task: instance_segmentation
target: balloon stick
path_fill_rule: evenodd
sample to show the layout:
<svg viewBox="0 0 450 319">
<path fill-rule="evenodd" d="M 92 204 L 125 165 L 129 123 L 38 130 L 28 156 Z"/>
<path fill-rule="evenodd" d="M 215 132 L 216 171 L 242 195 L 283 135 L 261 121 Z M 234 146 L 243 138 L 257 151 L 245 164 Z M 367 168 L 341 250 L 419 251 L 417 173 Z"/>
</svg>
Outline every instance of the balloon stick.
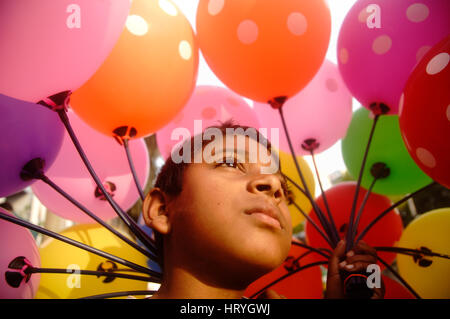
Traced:
<svg viewBox="0 0 450 319">
<path fill-rule="evenodd" d="M 377 256 L 377 259 L 394 275 L 410 292 L 418 299 L 422 299 L 412 287 L 402 278 L 398 272 L 394 270 L 391 266 L 382 259 L 381 258 Z"/>
<path fill-rule="evenodd" d="M 367 233 L 379 220 L 385 216 L 392 210 L 406 201 L 410 198 L 427 189 L 430 188 L 436 184 L 436 182 L 434 182 L 430 184 L 406 196 L 392 205 L 387 209 L 381 213 L 366 226 L 359 235 L 355 241 L 355 243 L 356 243 L 362 239 Z"/>
<path fill-rule="evenodd" d="M 145 273 L 155 277 L 155 281 L 160 280 L 161 274 L 152 270 L 126 260 L 108 253 L 100 250 L 67 237 L 38 226 L 16 217 L 5 214 L 0 211 L 0 219 L 2 219 L 20 226 L 27 228 L 56 239 L 71 245 L 90 252 L 136 270 L 142 273 Z"/>
<path fill-rule="evenodd" d="M 254 298 L 265 290 L 269 288 L 279 282 L 303 270 L 316 266 L 323 265 L 329 263 L 326 261 L 318 261 L 320 262 L 315 262 L 301 266 L 293 271 L 290 272 L 282 276 L 265 286 L 249 297 L 250 299 Z"/>
<path fill-rule="evenodd" d="M 377 251 L 381 251 L 392 252 L 400 254 L 408 255 L 413 256 L 419 256 L 421 255 L 435 257 L 447 259 L 450 259 L 450 256 L 448 255 L 437 253 L 430 250 L 424 249 L 414 249 L 399 247 L 374 247 Z"/>
<path fill-rule="evenodd" d="M 377 180 L 388 177 L 390 173 L 390 169 L 383 163 L 376 163 L 372 165 L 371 171 L 372 175 L 374 178 L 365 195 L 358 212 L 355 220 L 353 233 L 351 239 L 352 243 L 353 242 L 356 236 L 359 223 L 362 213 L 369 197 Z"/>
<path fill-rule="evenodd" d="M 50 179 L 43 174 L 38 178 L 51 187 L 78 208 L 97 222 L 129 245 L 137 250 L 149 258 L 155 261 L 157 259 L 155 255 L 156 251 L 152 246 L 151 249 L 153 254 L 138 245 L 116 230 L 94 214 L 90 211 L 87 208 L 77 201 L 66 192 L 63 190 Z"/>
<path fill-rule="evenodd" d="M 70 99 L 71 91 L 63 91 L 37 103 L 52 109 L 57 112 L 68 133 L 82 160 L 96 184 L 98 186 L 108 202 L 116 213 L 143 244 L 148 248 L 153 246 L 154 244 L 151 238 L 143 231 L 140 228 L 134 220 L 120 208 L 107 191 L 92 167 L 74 132 L 66 113 L 68 105 Z"/>
<path fill-rule="evenodd" d="M 309 199 L 313 207 L 314 211 L 318 217 L 321 224 L 324 230 L 327 234 L 332 244 L 331 247 L 336 247 L 338 241 L 333 240 L 333 236 L 329 225 L 325 217 L 320 209 L 315 202 L 307 186 L 306 182 L 299 165 L 294 151 L 290 137 L 282 110 L 282 106 L 279 106 L 278 109 L 282 122 L 285 133 L 293 160 L 302 183 L 304 185 L 307 198 Z"/>
<path fill-rule="evenodd" d="M 352 248 L 353 244 L 352 237 L 354 230 L 354 222 L 356 206 L 360 188 L 363 174 L 370 146 L 374 133 L 380 114 L 378 112 L 375 116 L 367 144 L 363 158 L 359 175 L 356 188 L 349 221 L 349 226 L 347 230 L 346 237 L 346 251 L 348 251 Z"/>
<path fill-rule="evenodd" d="M 325 192 L 324 192 L 321 181 L 316 162 L 315 160 L 314 149 L 319 146 L 318 142 L 315 147 L 311 145 L 307 145 L 310 147 L 305 147 L 302 145 L 303 148 L 309 150 L 313 161 L 313 164 L 317 178 L 326 209 L 331 226 L 330 225 L 334 238 L 334 240 L 338 242 L 340 239 L 336 225 L 330 209 L 328 203 Z"/>
<path fill-rule="evenodd" d="M 328 237 L 319 227 L 311 218 L 308 214 L 305 213 L 302 209 L 297 203 L 293 202 L 292 204 L 308 221 L 319 233 L 327 242 L 330 246 L 331 248 L 332 246 L 332 244 L 329 238 Z"/>
<path fill-rule="evenodd" d="M 80 298 L 78 299 L 102 299 L 120 297 L 138 295 L 150 295 L 154 294 L 157 290 L 147 290 L 143 291 L 127 291 L 111 293 L 97 295 Z"/>
</svg>

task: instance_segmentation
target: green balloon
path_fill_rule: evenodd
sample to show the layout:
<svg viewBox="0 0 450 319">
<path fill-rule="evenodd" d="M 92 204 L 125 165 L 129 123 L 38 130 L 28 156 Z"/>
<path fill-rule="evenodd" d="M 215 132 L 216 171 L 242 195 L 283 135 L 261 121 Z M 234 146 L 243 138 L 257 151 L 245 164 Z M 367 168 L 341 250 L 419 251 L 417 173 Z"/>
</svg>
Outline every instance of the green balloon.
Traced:
<svg viewBox="0 0 450 319">
<path fill-rule="evenodd" d="M 375 178 L 371 173 L 372 166 L 376 163 L 384 163 L 390 170 L 388 177 L 377 179 L 373 188 L 373 192 L 386 195 L 401 195 L 414 192 L 432 182 L 432 179 L 429 177 L 418 167 L 410 156 L 402 139 L 399 127 L 398 115 L 381 115 L 378 120 L 369 150 L 361 183 L 364 188 L 368 189 Z M 346 137 L 342 141 L 342 151 L 345 164 L 353 178 L 358 179 L 365 150 L 367 145 L 370 133 L 374 120 L 369 117 L 369 111 L 365 108 L 361 108 L 354 112 Z"/>
</svg>

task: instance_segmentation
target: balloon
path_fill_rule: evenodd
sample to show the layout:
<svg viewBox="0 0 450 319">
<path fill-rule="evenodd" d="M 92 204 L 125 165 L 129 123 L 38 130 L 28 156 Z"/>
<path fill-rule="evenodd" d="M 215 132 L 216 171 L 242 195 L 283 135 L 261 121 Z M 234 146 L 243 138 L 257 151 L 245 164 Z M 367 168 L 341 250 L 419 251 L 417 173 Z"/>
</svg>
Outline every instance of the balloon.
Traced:
<svg viewBox="0 0 450 319">
<path fill-rule="evenodd" d="M 402 136 L 409 153 L 419 167 L 429 176 L 446 187 L 450 189 L 450 171 L 448 167 L 450 162 L 450 150 L 449 146 L 450 134 L 450 93 L 449 89 L 450 77 L 449 57 L 450 49 L 450 35 L 430 50 L 417 66 L 409 79 L 404 90 L 399 118 L 400 128 Z"/>
<path fill-rule="evenodd" d="M 122 278 L 116 278 L 108 282 L 104 276 L 100 277 L 89 275 L 61 274 L 52 274 L 42 273 L 41 280 L 36 296 L 37 299 L 72 299 L 101 294 L 124 291 L 147 290 L 147 282 Z M 86 251 L 54 239 L 51 239 L 40 247 L 40 253 L 43 268 L 54 268 L 88 270 L 107 269 L 108 266 L 120 269 L 129 269 L 126 267 Z M 79 224 L 63 231 L 61 235 L 68 237 L 98 249 L 122 258 L 145 267 L 146 263 L 146 257 L 125 243 L 100 225 L 93 225 Z"/>
<path fill-rule="evenodd" d="M 114 199 L 125 211 L 132 207 L 139 196 L 127 159 L 124 147 L 112 138 L 104 135 L 94 130 L 85 123 L 73 112 L 69 110 L 68 117 L 86 154 L 94 169 L 103 183 L 109 186 L 114 195 Z M 46 175 L 57 185 L 101 219 L 106 220 L 117 217 L 113 209 L 101 194 L 96 194 L 97 187 L 80 157 L 68 134 L 65 134 L 63 144 L 52 167 L 48 170 Z M 95 221 L 45 183 L 39 180 L 32 187 L 33 192 L 48 209 L 61 217 L 81 223 L 94 223 Z M 142 189 L 146 186 L 150 168 L 147 147 L 142 139 L 129 141 L 129 147 L 131 155 Z"/>
<path fill-rule="evenodd" d="M 343 182 L 325 191 L 325 195 L 332 215 L 336 225 L 340 238 L 344 239 L 347 231 L 351 210 L 356 189 L 356 182 Z M 367 233 L 362 240 L 372 247 L 391 247 L 399 240 L 402 232 L 402 221 L 398 212 L 395 208 L 377 222 Z M 380 214 L 391 206 L 391 202 L 387 197 L 377 194 L 371 193 L 364 207 L 357 230 L 357 234 L 360 234 L 367 225 Z M 308 244 L 316 248 L 331 248 L 315 228 L 307 220 L 305 223 L 306 237 Z M 379 256 L 388 263 L 392 263 L 395 258 L 395 254 L 384 252 L 378 252 Z M 355 214 L 358 212 L 367 191 L 363 188 L 360 188 Z M 325 215 L 328 217 L 323 199 L 323 194 L 315 200 L 317 204 Z M 309 214 L 311 218 L 320 229 L 323 229 L 315 213 L 311 210 Z M 385 267 L 380 264 L 381 268 Z"/>
<path fill-rule="evenodd" d="M 69 0 L 25 0 L 21 1 L 5 0 L 0 5 L 0 67 L 2 74 L 0 81 L 0 93 L 19 99 L 36 102 L 46 97 L 62 91 L 77 89 L 92 76 L 109 54 L 123 29 L 130 5 L 130 0 L 106 0 L 102 1 L 82 0 L 73 1 Z"/>
<path fill-rule="evenodd" d="M 157 132 L 156 136 L 159 149 L 165 160 L 169 157 L 173 147 L 181 141 L 177 140 L 172 140 L 171 136 L 176 128 L 185 128 L 189 130 L 191 137 L 200 133 L 209 126 L 216 125 L 231 119 L 237 124 L 245 126 L 249 126 L 258 129 L 260 125 L 255 113 L 245 101 L 238 95 L 227 89 L 213 86 L 197 86 L 191 97 L 181 112 L 180 111 L 174 120 Z M 196 129 L 194 120 L 202 120 L 201 125 Z"/>
<path fill-rule="evenodd" d="M 406 288 L 401 284 L 395 280 L 392 279 L 386 276 L 382 275 L 382 281 L 384 282 L 385 288 L 385 292 L 384 299 L 415 299 L 414 295 Z"/>
<path fill-rule="evenodd" d="M 23 189 L 37 180 L 23 180 L 20 175 L 23 167 L 30 161 L 36 158 L 40 158 L 45 161 L 44 172 L 51 166 L 61 146 L 64 133 L 64 126 L 60 121 L 57 114 L 44 106 L 19 100 L 0 94 L 0 126 L 2 129 L 2 134 L 0 134 L 0 152 L 1 156 L 0 165 L 0 197 L 4 197 L 15 193 Z"/>
<path fill-rule="evenodd" d="M 422 298 L 434 298 L 450 299 L 450 288 L 448 280 L 450 277 L 450 260 L 438 257 L 434 257 L 419 255 L 415 257 L 401 254 L 397 254 L 397 263 L 400 274 Z M 433 252 L 449 256 L 450 252 L 448 243 L 450 242 L 450 235 L 448 231 L 450 226 L 450 208 L 446 208 L 436 209 L 421 215 L 412 221 L 406 228 L 400 239 L 398 246 L 401 247 L 420 250 L 427 249 Z"/>
<path fill-rule="evenodd" d="M 318 148 L 314 150 L 315 154 L 319 153 L 328 148 L 344 136 L 351 120 L 352 112 L 352 106 L 351 95 L 343 82 L 336 65 L 326 59 L 318 73 L 308 85 L 301 91 L 294 96 L 287 100 L 283 107 L 283 112 L 291 140 L 296 154 L 305 155 L 310 155 L 310 152 L 302 148 L 302 144 L 309 139 L 315 139 L 319 144 Z M 289 147 L 278 110 L 273 109 L 266 104 L 259 103 L 255 103 L 254 107 L 257 113 L 262 126 L 264 127 L 279 128 L 280 132 L 280 149 L 290 153 Z"/>
<path fill-rule="evenodd" d="M 390 170 L 390 174 L 386 177 L 377 179 L 373 191 L 380 194 L 391 195 L 400 195 L 411 193 L 432 182 L 432 181 L 415 163 L 408 153 L 401 137 L 397 115 L 382 115 L 378 120 L 370 147 L 362 179 L 362 186 L 368 189 L 374 178 L 371 172 L 372 166 L 376 163 L 385 163 Z M 361 108 L 354 112 L 353 117 L 346 136 L 342 141 L 342 151 L 345 164 L 352 176 L 357 179 L 359 175 L 364 154 L 369 137 L 373 121 L 369 116 L 369 110 Z"/>
<path fill-rule="evenodd" d="M 285 153 L 279 150 L 280 164 L 282 173 L 292 179 L 296 184 L 305 189 L 304 184 L 302 183 L 293 160 L 291 154 Z M 305 180 L 312 197 L 314 198 L 315 194 L 315 185 L 314 176 L 306 161 L 302 157 L 298 156 L 296 157 Z M 295 202 L 305 213 L 309 212 L 312 206 L 308 198 L 297 188 L 288 181 L 289 190 L 293 192 Z M 291 204 L 288 206 L 291 216 L 293 229 L 306 219 L 295 206 Z"/>
<path fill-rule="evenodd" d="M 403 0 L 358 0 L 348 13 L 341 27 L 338 38 L 337 51 L 340 72 L 347 86 L 357 100 L 365 107 L 370 108 L 371 103 L 385 103 L 390 109 L 389 114 L 397 114 L 399 99 L 405 84 L 416 63 L 423 57 L 424 53 L 446 36 L 450 27 L 450 4 L 448 0 L 423 0 L 419 1 Z"/>
<path fill-rule="evenodd" d="M 6 279 L 7 276 L 20 271 L 20 269 L 14 269 L 10 267 L 10 263 L 18 257 L 25 257 L 33 267 L 40 267 L 40 258 L 37 246 L 33 237 L 28 229 L 22 227 L 1 219 L 0 220 L 0 275 L 0 299 L 30 299 L 34 297 L 38 288 L 40 279 L 40 274 L 33 274 L 28 279 L 24 278 L 18 287 L 11 286 Z M 14 217 L 14 215 L 0 207 L 0 213 L 6 214 Z"/>
<path fill-rule="evenodd" d="M 331 25 L 330 13 L 325 1 L 319 0 L 315 1 L 305 0 L 292 1 L 286 0 L 274 0 L 258 1 L 250 0 L 228 1 L 216 0 L 212 1 L 200 0 L 197 12 L 197 30 L 200 47 L 207 63 L 222 82 L 239 94 L 259 102 L 267 102 L 276 97 L 282 96 L 291 97 L 303 88 L 312 78 L 318 70 L 324 59 L 330 37 Z"/>
<path fill-rule="evenodd" d="M 172 120 L 185 104 L 193 91 L 196 79 L 198 64 L 198 49 L 191 26 L 180 10 L 169 0 L 150 1 L 142 0 L 134 0 L 131 4 L 130 14 L 126 23 L 126 27 L 108 58 L 86 84 L 73 93 L 71 106 L 82 119 L 91 126 L 107 135 L 114 135 L 113 131 L 124 126 L 133 127 L 137 132 L 134 137 L 143 137 L 156 131 Z"/>
<path fill-rule="evenodd" d="M 288 299 L 315 299 L 322 298 L 323 292 L 322 276 L 319 266 L 315 266 L 298 272 L 277 283 L 269 288 L 284 296 Z M 247 287 L 244 293 L 245 296 L 249 297 L 267 285 L 294 270 L 316 261 L 311 258 L 312 254 L 305 254 L 309 252 L 307 249 L 294 245 L 292 245 L 288 256 L 285 260 L 283 264 L 271 272 L 261 277 Z M 300 257 L 297 261 L 296 259 Z"/>
</svg>

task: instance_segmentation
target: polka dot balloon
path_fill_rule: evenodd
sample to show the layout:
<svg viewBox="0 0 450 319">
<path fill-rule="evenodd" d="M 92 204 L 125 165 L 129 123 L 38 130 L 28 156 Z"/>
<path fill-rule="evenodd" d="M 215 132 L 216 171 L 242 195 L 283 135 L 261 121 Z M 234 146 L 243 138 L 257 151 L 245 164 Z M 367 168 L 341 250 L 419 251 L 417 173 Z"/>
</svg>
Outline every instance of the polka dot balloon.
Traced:
<svg viewBox="0 0 450 319">
<path fill-rule="evenodd" d="M 450 93 L 449 89 L 450 77 L 450 35 L 428 52 L 412 73 L 405 87 L 400 103 L 400 111 L 399 116 L 401 133 L 406 146 L 411 156 L 422 170 L 432 178 L 450 189 L 450 172 L 449 168 L 450 158 L 450 149 L 449 145 L 450 135 Z"/>
<path fill-rule="evenodd" d="M 190 23 L 171 0 L 132 0 L 131 8 L 122 33 L 111 53 L 102 65 L 86 84 L 72 94 L 71 107 L 84 122 L 101 132 L 111 136 L 116 129 L 124 126 L 133 127 L 137 132 L 135 139 L 153 133 L 171 121 L 183 107 L 192 93 L 195 85 L 198 67 L 198 47 Z"/>
<path fill-rule="evenodd" d="M 371 103 L 383 103 L 389 107 L 389 114 L 397 114 L 399 103 L 403 88 L 414 67 L 427 51 L 447 35 L 450 29 L 450 1 L 444 0 L 358 0 L 348 13 L 344 21 L 339 34 L 337 52 L 340 71 L 347 86 L 356 99 L 364 106 L 370 108 Z"/>
<path fill-rule="evenodd" d="M 299 0 L 295 1 L 287 0 L 266 0 L 262 1 L 248 0 L 200 0 L 197 12 L 197 28 L 199 44 L 206 61 L 218 78 L 236 93 L 256 101 L 265 103 L 276 97 L 291 97 L 301 90 L 313 77 L 324 60 L 329 40 L 331 28 L 330 12 L 324 0 Z"/>
</svg>

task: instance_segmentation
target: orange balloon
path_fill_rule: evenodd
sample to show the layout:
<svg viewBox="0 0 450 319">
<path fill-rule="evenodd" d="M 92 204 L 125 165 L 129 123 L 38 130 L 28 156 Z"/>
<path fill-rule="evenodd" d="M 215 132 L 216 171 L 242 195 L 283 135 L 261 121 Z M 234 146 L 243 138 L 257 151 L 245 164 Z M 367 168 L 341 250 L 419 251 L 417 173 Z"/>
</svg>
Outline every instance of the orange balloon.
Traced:
<svg viewBox="0 0 450 319">
<path fill-rule="evenodd" d="M 133 0 L 123 32 L 111 53 L 103 64 L 84 86 L 74 92 L 71 98 L 71 107 L 90 126 L 108 135 L 113 135 L 114 130 L 123 126 L 133 127 L 137 131 L 136 138 L 144 136 L 154 132 L 172 120 L 185 104 L 192 93 L 196 81 L 198 66 L 198 47 L 191 25 L 179 9 L 169 0 L 148 1 L 144 0 Z"/>
<path fill-rule="evenodd" d="M 323 288 L 322 276 L 320 266 L 314 266 L 295 273 L 278 282 L 272 286 L 268 288 L 276 291 L 278 294 L 283 295 L 288 299 L 315 299 L 322 298 L 323 294 Z M 288 255 L 283 264 L 271 272 L 261 277 L 247 287 L 244 293 L 245 297 L 250 297 L 261 289 L 283 276 L 301 267 L 305 266 L 313 262 L 317 262 L 317 260 L 310 257 L 317 253 L 308 253 L 309 250 L 293 244 Z M 297 238 L 293 240 L 298 242 Z M 325 261 L 325 258 L 320 259 Z"/>
<path fill-rule="evenodd" d="M 331 29 L 331 20 L 329 8 L 324 0 L 266 0 L 262 1 L 248 0 L 200 0 L 197 13 L 197 30 L 200 47 L 208 64 L 218 77 L 230 88 L 239 94 L 260 102 L 266 102 L 273 98 L 281 96 L 289 97 L 300 91 L 313 77 L 317 72 L 325 57 L 329 41 Z"/>
</svg>

